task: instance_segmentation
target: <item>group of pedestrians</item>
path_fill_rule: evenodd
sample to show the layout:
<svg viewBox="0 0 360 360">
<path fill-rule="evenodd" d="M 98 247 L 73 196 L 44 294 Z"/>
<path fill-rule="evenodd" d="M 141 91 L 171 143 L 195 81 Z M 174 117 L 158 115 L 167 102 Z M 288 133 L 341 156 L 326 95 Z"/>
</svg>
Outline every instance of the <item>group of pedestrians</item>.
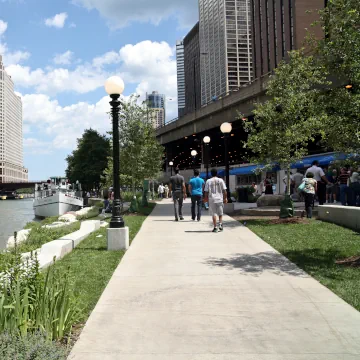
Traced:
<svg viewBox="0 0 360 360">
<path fill-rule="evenodd" d="M 191 217 L 193 221 L 200 221 L 203 202 L 209 203 L 209 209 L 213 222 L 213 232 L 223 231 L 223 223 L 222 221 L 224 209 L 224 204 L 227 203 L 227 189 L 225 183 L 222 179 L 217 177 L 217 169 L 211 169 L 211 179 L 207 180 L 206 182 L 201 178 L 198 170 L 194 170 L 194 176 L 190 181 L 188 186 L 189 194 L 191 194 Z M 175 175 L 170 178 L 170 190 L 172 194 L 174 205 L 175 221 L 184 220 L 182 209 L 183 209 L 183 203 L 187 196 L 186 186 L 185 181 L 178 168 L 175 168 Z"/>
<path fill-rule="evenodd" d="M 338 186 L 339 188 L 341 205 L 360 206 L 360 182 L 359 173 L 342 167 L 339 176 L 336 169 L 331 170 L 326 175 L 323 169 L 319 165 L 318 161 L 314 161 L 311 167 L 306 171 L 305 176 L 298 188 L 304 197 L 306 213 L 308 218 L 312 218 L 312 210 L 316 194 L 319 201 L 319 205 L 332 202 L 336 203 Z"/>
</svg>

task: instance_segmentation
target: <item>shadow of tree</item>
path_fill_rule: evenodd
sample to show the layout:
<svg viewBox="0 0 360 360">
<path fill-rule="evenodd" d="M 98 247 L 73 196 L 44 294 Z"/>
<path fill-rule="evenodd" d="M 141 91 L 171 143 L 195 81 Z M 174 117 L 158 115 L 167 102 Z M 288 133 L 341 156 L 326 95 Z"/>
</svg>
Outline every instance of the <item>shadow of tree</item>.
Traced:
<svg viewBox="0 0 360 360">
<path fill-rule="evenodd" d="M 267 252 L 262 252 L 254 254 L 234 254 L 226 258 L 217 258 L 211 257 L 206 259 L 205 263 L 212 267 L 224 267 L 229 270 L 238 270 L 243 273 L 247 273 L 254 276 L 258 276 L 265 271 L 269 271 L 280 276 L 289 275 L 304 277 L 309 277 L 304 271 L 300 269 L 279 253 L 269 251 Z"/>
</svg>

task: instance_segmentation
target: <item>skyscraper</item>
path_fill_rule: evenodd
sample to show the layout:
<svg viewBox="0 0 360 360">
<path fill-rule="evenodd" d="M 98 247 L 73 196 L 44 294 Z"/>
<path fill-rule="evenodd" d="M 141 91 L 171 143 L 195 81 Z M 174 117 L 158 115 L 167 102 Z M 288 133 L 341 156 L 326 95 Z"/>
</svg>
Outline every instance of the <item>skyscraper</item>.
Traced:
<svg viewBox="0 0 360 360">
<path fill-rule="evenodd" d="M 151 118 L 154 128 L 156 128 L 164 125 L 165 123 L 165 118 L 166 114 L 165 109 L 165 95 L 160 94 L 156 91 L 154 91 L 150 94 L 146 95 L 147 100 L 147 104 L 149 117 Z"/>
<path fill-rule="evenodd" d="M 201 74 L 202 104 L 206 104 L 212 100 L 251 81 L 253 76 L 252 61 L 252 51 L 251 0 L 199 0 L 200 25 L 201 63 Z"/>
<path fill-rule="evenodd" d="M 257 78 L 270 72 L 286 57 L 288 52 L 295 49 L 299 49 L 303 47 L 305 38 L 309 28 L 319 39 L 324 35 L 320 26 L 311 28 L 311 24 L 318 20 L 318 10 L 326 6 L 326 0 L 252 0 L 252 28 L 254 76 Z"/>
<path fill-rule="evenodd" d="M 200 53 L 199 30 L 199 21 L 190 31 L 185 37 L 183 41 L 184 45 L 184 58 L 185 80 L 185 114 L 190 113 L 197 110 L 201 107 L 201 88 L 200 65 L 200 59 L 201 55 Z"/>
<path fill-rule="evenodd" d="M 0 183 L 9 182 L 28 182 L 28 172 L 23 166 L 23 152 L 22 111 L 22 103 L 21 98 L 14 93 L 14 84 L 10 76 L 6 73 L 2 61 L 2 57 L 0 54 Z"/>
<path fill-rule="evenodd" d="M 176 44 L 176 51 L 177 73 L 177 78 L 178 100 L 178 116 L 180 117 L 184 115 L 185 107 L 185 80 L 184 57 L 184 44 L 182 40 L 178 40 Z"/>
</svg>

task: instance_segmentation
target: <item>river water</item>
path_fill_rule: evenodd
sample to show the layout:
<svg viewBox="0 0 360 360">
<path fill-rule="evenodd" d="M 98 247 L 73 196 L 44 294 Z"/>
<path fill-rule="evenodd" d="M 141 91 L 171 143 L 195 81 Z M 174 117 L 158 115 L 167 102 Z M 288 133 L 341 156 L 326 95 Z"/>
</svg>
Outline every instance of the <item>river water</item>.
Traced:
<svg viewBox="0 0 360 360">
<path fill-rule="evenodd" d="M 4 249 L 6 247 L 7 239 L 16 231 L 22 230 L 26 223 L 34 220 L 33 199 L 26 199 L 22 200 L 6 200 L 0 201 L 0 249 Z"/>
</svg>

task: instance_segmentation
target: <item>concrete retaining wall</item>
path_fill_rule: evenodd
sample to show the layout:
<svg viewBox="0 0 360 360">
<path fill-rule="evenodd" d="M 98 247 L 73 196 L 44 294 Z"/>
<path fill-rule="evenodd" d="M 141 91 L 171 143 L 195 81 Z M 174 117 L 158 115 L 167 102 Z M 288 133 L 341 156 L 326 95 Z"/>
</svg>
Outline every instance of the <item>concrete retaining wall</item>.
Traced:
<svg viewBox="0 0 360 360">
<path fill-rule="evenodd" d="M 330 222 L 356 230 L 360 231 L 360 207 L 354 207 L 335 205 L 324 205 L 318 207 L 318 218 L 321 220 Z"/>
<path fill-rule="evenodd" d="M 81 223 L 80 230 L 67 235 L 59 239 L 50 242 L 43 245 L 40 249 L 36 250 L 41 269 L 44 269 L 51 265 L 53 262 L 58 260 L 62 258 L 69 253 L 83 241 L 87 236 L 101 228 L 100 227 L 100 220 L 89 220 Z M 31 255 L 27 253 L 22 255 L 25 258 Z"/>
</svg>

